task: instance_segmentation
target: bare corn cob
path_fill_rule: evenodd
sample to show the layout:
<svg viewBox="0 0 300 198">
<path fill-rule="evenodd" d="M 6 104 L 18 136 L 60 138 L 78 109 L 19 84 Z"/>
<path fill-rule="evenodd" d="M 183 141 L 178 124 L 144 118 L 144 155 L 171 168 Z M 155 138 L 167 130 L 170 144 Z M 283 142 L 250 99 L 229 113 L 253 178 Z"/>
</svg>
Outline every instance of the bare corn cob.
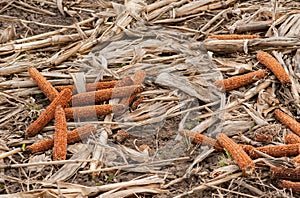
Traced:
<svg viewBox="0 0 300 198">
<path fill-rule="evenodd" d="M 116 88 L 105 89 L 93 92 L 90 92 L 78 94 L 72 97 L 74 107 L 75 106 L 84 105 L 95 104 L 95 103 L 108 100 L 112 98 L 118 98 L 122 97 L 129 96 L 134 93 L 139 91 L 142 90 L 142 86 L 134 85 L 130 86 L 128 86 Z"/>
<path fill-rule="evenodd" d="M 189 137 L 193 143 L 206 145 L 214 147 L 217 150 L 221 151 L 223 148 L 218 144 L 217 140 L 214 139 L 198 133 L 188 130 L 181 130 L 183 131 L 179 131 L 179 132 L 182 136 Z"/>
<path fill-rule="evenodd" d="M 296 144 L 300 143 L 300 137 L 298 135 L 291 133 L 289 133 L 285 135 L 284 140 L 286 144 Z"/>
<path fill-rule="evenodd" d="M 133 84 L 136 85 L 141 85 L 144 81 L 146 76 L 146 72 L 143 70 L 137 70 L 139 71 L 135 72 L 133 79 Z M 135 92 L 135 93 L 128 97 L 124 97 L 120 102 L 120 104 L 124 104 L 122 105 L 128 106 L 132 103 L 134 99 L 139 93 L 139 92 Z M 141 92 L 142 90 L 139 91 Z"/>
<path fill-rule="evenodd" d="M 300 182 L 294 182 L 286 180 L 282 180 L 281 182 L 280 180 L 279 187 L 283 188 L 290 189 L 295 192 L 300 192 Z"/>
<path fill-rule="evenodd" d="M 68 133 L 68 137 L 67 142 L 68 144 L 72 144 L 79 141 L 84 139 L 88 137 L 91 133 L 95 133 L 96 132 L 96 128 L 92 124 L 88 124 L 88 125 L 83 126 L 76 129 Z"/>
<path fill-rule="evenodd" d="M 298 150 L 299 144 L 290 144 L 288 145 L 275 145 L 259 147 L 256 148 L 250 145 L 242 145 L 242 148 L 249 154 L 251 158 L 258 158 L 261 156 L 255 152 L 255 150 L 259 151 L 274 157 L 286 157 L 295 156 L 299 154 L 299 148 Z"/>
<path fill-rule="evenodd" d="M 227 35 L 212 35 L 207 37 L 209 38 L 213 38 L 221 40 L 234 40 L 247 39 L 252 39 L 261 37 L 258 35 L 245 35 L 239 34 L 241 35 L 237 34 L 231 34 Z"/>
<path fill-rule="evenodd" d="M 219 133 L 217 136 L 217 139 L 218 143 L 228 151 L 234 160 L 238 165 L 242 171 L 244 173 L 242 174 L 248 175 L 252 174 L 255 169 L 255 165 L 254 163 L 244 150 L 238 144 L 233 141 L 223 133 Z"/>
<path fill-rule="evenodd" d="M 63 108 L 60 105 L 56 107 L 55 116 L 55 133 L 54 137 L 53 156 L 53 160 L 64 160 L 66 159 L 67 151 L 67 130 L 65 113 Z"/>
<path fill-rule="evenodd" d="M 72 96 L 72 93 L 70 89 L 64 89 L 51 103 L 42 113 L 37 119 L 37 120 L 32 123 L 27 129 L 25 133 L 26 138 L 27 137 L 30 136 L 34 136 L 42 130 L 45 125 L 46 125 L 54 118 L 55 110 L 58 105 L 65 106 Z"/>
<path fill-rule="evenodd" d="M 270 169 L 271 175 L 271 179 L 286 179 L 299 181 L 300 179 L 300 169 L 298 168 L 293 168 L 277 167 L 271 167 Z"/>
<path fill-rule="evenodd" d="M 25 151 L 30 153 L 32 154 L 40 152 L 43 152 L 48 150 L 52 148 L 53 148 L 54 144 L 54 139 L 52 138 L 50 139 L 49 139 L 38 142 L 26 147 L 25 150 Z"/>
<path fill-rule="evenodd" d="M 86 90 L 87 92 L 94 91 L 102 89 L 112 88 L 116 86 L 117 85 L 119 81 L 110 81 L 106 82 L 102 82 L 88 83 L 86 85 Z M 73 94 L 76 94 L 77 92 L 75 85 L 67 85 L 65 86 L 56 86 L 55 88 L 60 91 L 66 88 L 67 88 L 72 90 Z"/>
<path fill-rule="evenodd" d="M 67 143 L 70 144 L 77 142 L 84 139 L 90 135 L 91 133 L 95 133 L 96 132 L 96 128 L 92 125 L 85 125 L 67 133 Z M 49 139 L 31 145 L 26 147 L 25 151 L 26 151 L 33 154 L 34 153 L 42 152 L 46 151 L 50 149 L 54 146 L 54 139 Z"/>
<path fill-rule="evenodd" d="M 102 115 L 106 115 L 112 113 L 120 114 L 120 113 L 124 112 L 125 108 L 125 106 L 120 104 L 106 104 L 104 105 L 85 106 L 81 107 L 65 108 L 66 117 L 69 118 L 90 118 L 96 116 Z"/>
<path fill-rule="evenodd" d="M 29 67 L 28 70 L 29 73 L 31 77 L 36 83 L 43 93 L 48 97 L 50 101 L 52 101 L 58 96 L 59 92 L 53 87 L 51 83 L 47 81 L 45 77 L 43 76 L 42 75 L 37 69 L 33 67 Z"/>
<path fill-rule="evenodd" d="M 265 52 L 259 51 L 257 54 L 257 58 L 259 61 L 261 63 L 267 67 L 267 68 L 271 70 L 281 83 L 281 84 L 286 85 L 291 85 L 291 80 L 289 76 L 285 71 L 283 67 L 281 65 L 274 57 L 269 54 Z"/>
<path fill-rule="evenodd" d="M 300 136 L 300 123 L 298 122 L 293 118 L 287 114 L 282 111 L 278 109 L 277 108 L 274 112 L 275 118 L 277 119 L 284 124 L 295 133 L 299 136 Z"/>
<path fill-rule="evenodd" d="M 294 164 L 295 167 L 299 167 L 300 163 L 300 155 L 299 154 L 291 160 L 292 164 Z"/>
<path fill-rule="evenodd" d="M 257 71 L 252 72 L 242 75 L 233 77 L 215 82 L 214 85 L 220 88 L 221 88 L 222 91 L 229 91 L 246 85 L 254 82 L 260 79 L 265 77 L 267 75 L 267 71 L 265 70 L 259 70 Z"/>
<path fill-rule="evenodd" d="M 134 84 L 133 81 L 130 76 L 126 76 L 118 82 L 114 88 L 125 87 L 125 86 L 129 86 Z"/>
</svg>

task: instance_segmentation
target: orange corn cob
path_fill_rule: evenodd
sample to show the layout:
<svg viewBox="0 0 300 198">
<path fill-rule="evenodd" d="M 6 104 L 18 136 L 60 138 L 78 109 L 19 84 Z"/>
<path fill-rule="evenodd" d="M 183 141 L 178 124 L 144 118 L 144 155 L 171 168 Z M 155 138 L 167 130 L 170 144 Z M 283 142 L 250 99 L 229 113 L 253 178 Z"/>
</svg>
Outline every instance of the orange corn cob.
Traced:
<svg viewBox="0 0 300 198">
<path fill-rule="evenodd" d="M 87 137 L 92 133 L 94 133 L 96 132 L 96 128 L 92 125 L 85 125 L 67 133 L 67 143 L 70 144 L 75 143 L 86 138 Z M 30 153 L 32 154 L 46 151 L 50 149 L 54 146 L 54 139 L 49 139 L 31 145 L 26 147 L 25 151 Z"/>
<path fill-rule="evenodd" d="M 220 88 L 221 88 L 222 91 L 229 91 L 246 85 L 254 82 L 260 79 L 265 77 L 267 75 L 267 71 L 265 70 L 259 70 L 257 71 L 252 72 L 242 75 L 233 77 L 215 82 L 214 85 Z"/>
<path fill-rule="evenodd" d="M 97 129 L 92 124 L 88 124 L 88 125 L 83 126 L 76 129 L 68 133 L 68 137 L 67 142 L 68 144 L 72 144 L 77 142 L 86 138 L 92 133 L 96 133 Z"/>
<path fill-rule="evenodd" d="M 300 179 L 300 169 L 298 168 L 293 168 L 277 167 L 271 167 L 270 169 L 271 175 L 271 179 L 286 179 L 299 181 Z"/>
<path fill-rule="evenodd" d="M 208 137 L 204 135 L 200 134 L 199 133 L 188 130 L 183 130 L 178 132 L 183 136 L 190 138 L 193 143 L 206 145 L 214 147 L 217 150 L 221 151 L 223 149 L 218 143 L 215 139 Z"/>
<path fill-rule="evenodd" d="M 234 160 L 238 165 L 242 171 L 244 175 L 250 175 L 255 169 L 255 165 L 254 163 L 244 150 L 238 144 L 233 141 L 223 133 L 220 133 L 217 135 L 217 139 L 218 143 L 228 151 Z"/>
<path fill-rule="evenodd" d="M 54 118 L 55 110 L 58 105 L 65 106 L 72 96 L 72 93 L 70 89 L 64 89 L 51 103 L 42 113 L 37 119 L 37 120 L 32 123 L 27 129 L 25 133 L 25 134 L 26 137 L 30 136 L 34 136 L 42 130 L 45 125 L 46 125 Z"/>
<path fill-rule="evenodd" d="M 291 162 L 293 162 L 291 163 L 295 165 L 293 166 L 299 167 L 300 163 L 300 155 L 299 155 L 295 157 L 294 157 Z"/>
<path fill-rule="evenodd" d="M 107 82 L 103 82 L 89 83 L 86 84 L 86 90 L 87 92 L 94 91 L 102 89 L 112 88 L 116 86 L 117 85 L 119 81 L 111 81 Z M 56 89 L 60 91 L 66 88 L 71 89 L 74 95 L 75 93 L 76 95 L 77 91 L 75 85 L 67 85 L 65 86 L 56 86 Z"/>
<path fill-rule="evenodd" d="M 72 101 L 73 99 L 73 105 L 76 106 L 82 105 L 95 104 L 95 103 L 111 99 L 112 98 L 118 98 L 122 97 L 129 96 L 134 93 L 139 91 L 142 90 L 142 86 L 134 85 L 130 86 L 128 86 L 116 88 L 105 89 L 93 92 L 90 92 L 78 94 L 74 96 L 73 95 Z"/>
<path fill-rule="evenodd" d="M 120 113 L 124 112 L 125 108 L 125 106 L 120 104 L 113 104 L 115 105 L 110 104 L 107 104 L 103 105 L 85 106 L 81 107 L 65 108 L 66 117 L 69 118 L 90 118 L 96 116 L 102 115 L 106 115 L 112 113 L 120 114 Z"/>
<path fill-rule="evenodd" d="M 212 35 L 207 37 L 210 38 L 214 38 L 220 40 L 234 40 L 249 39 L 259 38 L 261 36 L 257 35 L 244 35 L 234 34 L 230 34 L 228 35 Z"/>
<path fill-rule="evenodd" d="M 288 145 L 278 145 L 266 146 L 254 148 L 253 146 L 249 145 L 242 145 L 242 147 L 251 157 L 252 158 L 258 158 L 261 156 L 254 151 L 256 150 L 262 152 L 274 157 L 286 157 L 295 156 L 299 154 L 299 148 L 298 150 L 299 144 L 290 144 Z"/>
<path fill-rule="evenodd" d="M 50 149 L 54 146 L 54 139 L 46 139 L 48 140 L 44 140 L 40 142 L 38 142 L 26 147 L 25 151 L 30 153 L 32 154 L 40 152 L 42 152 L 46 151 Z"/>
<path fill-rule="evenodd" d="M 286 73 L 284 69 L 280 64 L 274 57 L 269 54 L 265 52 L 259 51 L 257 54 L 257 58 L 261 64 L 262 63 L 264 65 L 274 73 L 274 74 L 283 85 L 288 85 L 288 87 L 292 83 L 290 78 L 288 74 Z"/>
<path fill-rule="evenodd" d="M 285 135 L 284 140 L 285 144 L 295 144 L 300 143 L 300 138 L 299 136 L 292 133 L 287 133 L 289 134 Z"/>
<path fill-rule="evenodd" d="M 287 114 L 282 111 L 278 109 L 277 108 L 274 112 L 275 118 L 277 119 L 284 124 L 295 133 L 299 136 L 300 136 L 300 123 L 298 122 L 293 118 Z"/>
<path fill-rule="evenodd" d="M 143 83 L 144 81 L 146 76 L 146 72 L 143 70 L 139 70 L 137 71 L 136 71 L 133 77 L 133 81 L 134 85 L 139 85 Z"/>
<path fill-rule="evenodd" d="M 53 160 L 64 160 L 66 159 L 67 151 L 67 130 L 65 113 L 63 108 L 60 105 L 56 107 L 55 116 L 55 132 L 54 139 L 53 156 Z"/>
<path fill-rule="evenodd" d="M 281 182 L 280 180 L 279 187 L 283 188 L 290 189 L 295 192 L 300 192 L 300 182 L 294 182 L 286 180 L 282 180 Z"/>
<path fill-rule="evenodd" d="M 49 83 L 46 79 L 37 69 L 33 67 L 29 67 L 28 70 L 29 73 L 31 77 L 36 83 L 38 86 L 42 91 L 49 99 L 51 101 L 52 101 L 58 96 L 59 92 L 53 87 L 51 83 Z"/>
<path fill-rule="evenodd" d="M 144 81 L 146 76 L 146 72 L 143 70 L 137 70 L 139 71 L 135 72 L 133 79 L 133 84 L 136 85 L 141 85 Z M 129 97 L 126 97 L 121 100 L 120 103 L 121 104 L 126 105 L 124 106 L 129 106 L 133 101 L 135 97 L 140 93 L 138 92 L 137 92 L 133 94 Z M 142 91 L 141 89 L 140 91 Z"/>
<path fill-rule="evenodd" d="M 125 86 L 129 86 L 134 84 L 133 81 L 130 76 L 125 76 L 123 79 L 118 82 L 114 88 L 125 87 Z"/>
</svg>

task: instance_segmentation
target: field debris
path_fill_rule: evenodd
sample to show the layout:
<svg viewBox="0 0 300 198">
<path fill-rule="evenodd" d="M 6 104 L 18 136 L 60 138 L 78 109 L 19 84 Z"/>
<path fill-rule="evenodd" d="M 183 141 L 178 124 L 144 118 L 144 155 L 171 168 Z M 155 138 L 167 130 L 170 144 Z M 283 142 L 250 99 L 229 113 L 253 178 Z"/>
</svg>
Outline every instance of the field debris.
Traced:
<svg viewBox="0 0 300 198">
<path fill-rule="evenodd" d="M 297 197 L 300 190 L 299 166 L 300 162 L 300 38 L 299 30 L 300 24 L 299 1 L 254 1 L 228 0 L 224 1 L 208 0 L 191 1 L 183 0 L 71 1 L 16 1 L 0 1 L 0 184 L 0 198 L 15 197 L 147 197 Z"/>
</svg>

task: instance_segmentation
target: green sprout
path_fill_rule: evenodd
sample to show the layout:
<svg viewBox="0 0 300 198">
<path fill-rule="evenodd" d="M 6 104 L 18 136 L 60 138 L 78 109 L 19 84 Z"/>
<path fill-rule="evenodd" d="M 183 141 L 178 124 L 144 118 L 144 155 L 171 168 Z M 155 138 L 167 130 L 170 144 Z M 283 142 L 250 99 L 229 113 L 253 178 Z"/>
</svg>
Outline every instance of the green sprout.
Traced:
<svg viewBox="0 0 300 198">
<path fill-rule="evenodd" d="M 114 180 L 114 175 L 113 174 L 109 174 L 106 179 L 106 183 L 112 183 Z"/>
<path fill-rule="evenodd" d="M 225 149 L 226 157 L 227 159 L 231 159 L 231 156 L 229 152 Z"/>
<path fill-rule="evenodd" d="M 21 148 L 23 152 L 24 151 L 26 146 L 25 142 L 24 145 L 23 143 Z"/>
</svg>

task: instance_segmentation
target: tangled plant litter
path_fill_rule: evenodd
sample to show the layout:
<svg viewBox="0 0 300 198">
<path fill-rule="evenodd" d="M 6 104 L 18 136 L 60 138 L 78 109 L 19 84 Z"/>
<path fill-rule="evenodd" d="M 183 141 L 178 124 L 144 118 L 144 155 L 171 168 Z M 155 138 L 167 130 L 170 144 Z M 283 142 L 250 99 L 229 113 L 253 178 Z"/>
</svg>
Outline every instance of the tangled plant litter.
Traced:
<svg viewBox="0 0 300 198">
<path fill-rule="evenodd" d="M 286 187 L 298 192 L 297 181 L 275 180 L 271 178 L 268 166 L 295 167 L 291 160 L 298 155 L 276 159 L 260 148 L 267 147 L 283 151 L 285 135 L 292 127 L 275 117 L 273 110 L 279 107 L 298 122 L 299 69 L 299 42 L 297 29 L 300 19 L 294 8 L 299 2 L 280 2 L 260 1 L 257 7 L 257 2 L 239 1 L 228 1 L 224 4 L 212 1 L 204 3 L 199 1 L 169 1 L 146 2 L 126 1 L 122 3 L 101 1 L 97 3 L 60 1 L 55 5 L 48 1 L 42 4 L 26 1 L 0 2 L 5 5 L 1 11 L 3 19 L 1 25 L 10 22 L 16 25 L 16 35 L 3 38 L 0 32 L 0 39 L 3 43 L 0 48 L 1 59 L 0 68 L 0 102 L 4 113 L 0 113 L 1 128 L 0 133 L 0 158 L 2 163 L 16 165 L 1 170 L 0 184 L 6 188 L 0 188 L 0 193 L 13 193 L 17 191 L 28 191 L 25 195 L 36 197 L 42 194 L 60 194 L 67 197 L 69 192 L 78 195 L 78 187 L 73 182 L 82 184 L 85 194 L 80 196 L 93 196 L 91 192 L 101 195 L 120 197 L 120 193 L 140 196 L 163 193 L 175 197 L 190 195 L 210 196 L 215 193 L 231 196 L 260 197 L 265 195 L 271 197 L 293 197 L 297 196 Z M 31 138 L 24 139 L 18 136 L 46 107 L 48 100 L 43 98 L 43 90 L 38 88 L 28 77 L 26 70 L 28 65 L 34 65 L 60 93 L 60 86 L 68 84 L 74 95 L 81 80 L 69 73 L 78 71 L 84 65 L 85 78 L 89 83 L 98 78 L 107 82 L 102 88 L 109 89 L 109 82 L 119 83 L 121 77 L 142 69 L 147 72 L 147 79 L 144 83 L 144 91 L 135 97 L 115 98 L 102 102 L 96 105 L 118 105 L 123 100 L 129 111 L 121 115 L 110 114 L 101 116 L 96 120 L 91 121 L 95 127 L 89 140 L 68 147 L 68 158 L 63 166 L 53 166 L 54 162 L 34 162 L 48 156 L 51 151 L 22 157 L 19 146 L 29 144 L 50 138 L 51 145 L 49 149 L 53 148 L 53 136 L 54 128 L 51 121 L 43 129 L 43 133 Z M 253 162 L 257 163 L 255 177 L 241 177 L 236 166 L 232 169 L 233 165 L 226 166 L 216 175 L 208 174 L 218 168 L 218 152 L 206 151 L 207 147 L 203 144 L 187 145 L 174 145 L 173 136 L 177 135 L 177 127 L 178 121 L 180 130 L 187 129 L 201 133 L 207 137 L 215 137 L 216 133 L 223 132 L 235 142 L 254 146 L 259 158 Z M 267 75 L 257 81 L 223 94 L 222 104 L 226 109 L 225 114 L 215 108 L 216 103 L 204 100 L 217 93 L 211 84 L 223 78 L 216 77 L 219 70 L 227 78 L 240 76 L 246 73 L 263 69 L 264 64 L 257 64 L 256 51 L 272 52 L 290 79 L 286 81 L 288 86 L 279 86 L 280 78 Z M 198 42 L 202 40 L 213 62 L 219 58 L 228 63 L 209 70 L 204 63 L 208 59 L 201 55 Z M 59 188 L 51 186 L 45 188 L 37 183 L 31 184 L 30 179 L 58 178 L 70 183 Z M 143 37 L 138 37 L 135 31 L 144 19 L 149 26 L 159 25 L 154 36 L 148 35 L 153 29 L 142 33 Z M 117 131 L 124 127 L 129 135 L 125 141 L 121 141 L 122 147 L 112 146 L 112 140 Z M 136 176 L 135 171 L 159 176 L 138 180 L 142 186 L 137 184 L 134 179 L 128 183 L 119 182 L 131 180 L 130 175 Z M 77 171 L 88 171 L 100 170 L 89 184 Z M 258 136 L 253 137 L 253 130 L 265 125 L 266 129 L 261 131 L 260 137 L 273 136 L 266 141 L 256 142 Z M 20 184 L 6 175 L 13 175 L 14 167 L 20 167 L 17 178 L 29 178 L 28 182 Z M 80 145 L 88 143 L 95 148 L 91 154 L 79 150 Z M 276 122 L 283 128 L 277 133 L 271 133 L 267 126 Z M 149 126 L 155 128 L 151 138 L 133 136 L 138 131 L 148 135 Z M 236 40 L 231 36 L 237 33 L 253 36 L 260 35 L 259 38 L 246 37 Z M 190 156 L 176 160 L 164 161 L 164 156 L 177 157 L 182 155 Z M 75 120 L 70 118 L 67 123 L 68 128 L 79 127 Z M 139 166 L 128 156 L 141 160 L 152 159 Z M 152 152 L 139 152 L 144 144 L 150 145 Z M 87 86 L 86 91 L 95 91 L 102 86 Z M 22 9 L 26 17 L 16 17 L 15 12 Z M 74 24 L 67 22 L 75 16 L 81 21 Z M 84 55 L 97 43 L 101 44 L 88 55 Z M 163 33 L 161 24 L 172 29 Z M 208 35 L 220 35 L 219 39 L 211 38 L 206 39 Z M 167 182 L 167 189 L 161 190 L 162 182 Z M 118 185 L 102 185 L 106 181 L 113 182 Z M 65 14 L 64 22 L 60 23 L 60 14 Z M 229 164 L 235 159 L 228 157 L 225 162 Z M 34 13 L 29 12 L 30 5 L 35 6 Z M 163 120 L 163 127 L 157 127 L 157 122 Z M 48 177 L 39 175 L 39 167 Z M 169 90 L 171 86 L 166 83 L 167 79 L 172 82 L 173 89 Z M 74 162 L 73 167 L 67 166 L 68 162 Z M 85 59 L 79 65 L 76 59 Z M 166 78 L 153 81 L 157 76 Z M 160 164 L 154 159 L 156 155 L 160 160 Z M 197 101 L 194 106 L 188 100 Z M 133 152 L 125 147 L 133 148 L 137 153 Z M 81 157 L 73 160 L 78 154 L 78 149 Z M 157 75 L 171 72 L 172 75 Z M 67 108 L 74 108 L 70 102 Z M 125 155 L 117 155 L 116 150 Z M 31 167 L 26 167 L 28 159 Z M 113 172 L 113 178 L 107 171 Z M 194 68 L 194 63 L 201 66 Z M 80 134 L 75 137 L 80 141 Z M 136 142 L 132 143 L 133 138 L 137 138 Z M 48 168 L 55 171 L 47 172 Z M 47 21 L 53 17 L 54 21 Z M 25 164 L 12 164 L 20 162 Z"/>
</svg>

